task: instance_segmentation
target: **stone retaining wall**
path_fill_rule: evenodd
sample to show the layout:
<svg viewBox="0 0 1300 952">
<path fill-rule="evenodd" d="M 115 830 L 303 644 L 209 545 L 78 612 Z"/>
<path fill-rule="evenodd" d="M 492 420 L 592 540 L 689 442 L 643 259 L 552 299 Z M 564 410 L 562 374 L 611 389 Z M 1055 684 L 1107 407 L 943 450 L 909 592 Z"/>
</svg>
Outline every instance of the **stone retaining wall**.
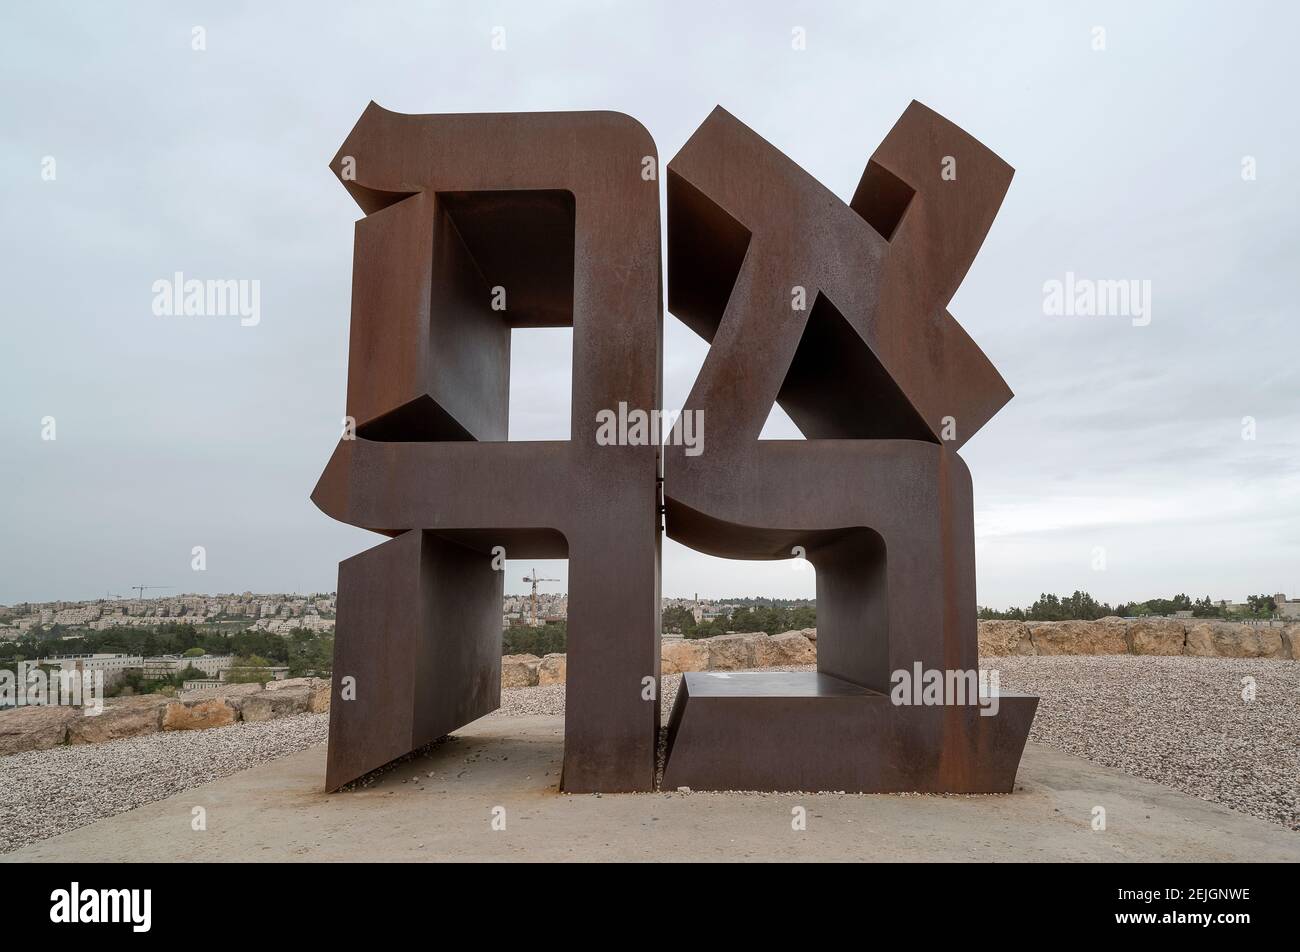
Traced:
<svg viewBox="0 0 1300 952">
<path fill-rule="evenodd" d="M 154 694 L 106 700 L 101 714 L 88 717 L 81 708 L 65 706 L 27 706 L 0 712 L 0 756 L 68 744 L 90 744 L 161 731 L 192 730 L 226 726 L 240 721 L 253 722 L 304 713 L 317 713 L 329 710 L 330 682 L 312 677 L 269 682 L 265 688 L 257 684 L 235 684 L 188 693 L 177 697 Z"/>
<path fill-rule="evenodd" d="M 758 667 L 779 667 L 816 664 L 815 628 L 770 635 L 763 633 L 737 633 L 709 638 L 664 640 L 661 645 L 661 665 L 663 674 L 710 670 L 733 670 Z M 506 655 L 502 660 L 502 687 L 511 688 L 563 683 L 565 677 L 565 654 L 549 654 L 540 658 L 532 654 Z"/>
<path fill-rule="evenodd" d="M 980 657 L 1002 655 L 1099 655 L 1116 654 L 1283 659 L 1300 660 L 1300 623 L 1283 628 L 1262 627 L 1200 619 L 1150 619 L 1129 621 L 1112 616 L 1094 621 L 1030 622 L 1008 621 L 980 621 L 979 626 Z"/>
<path fill-rule="evenodd" d="M 1095 655 L 1118 654 L 1220 657 L 1250 657 L 1300 660 L 1300 624 L 1275 629 L 1207 620 L 1156 619 L 1129 621 L 1114 616 L 1094 621 L 1035 622 L 985 621 L 978 622 L 980 658 L 1003 655 Z M 816 628 L 769 636 L 764 633 L 739 633 L 709 638 L 665 640 L 661 646 L 662 674 L 816 664 Z M 511 688 L 563 683 L 565 675 L 565 654 L 549 654 L 544 657 L 524 654 L 503 657 L 502 685 Z"/>
</svg>

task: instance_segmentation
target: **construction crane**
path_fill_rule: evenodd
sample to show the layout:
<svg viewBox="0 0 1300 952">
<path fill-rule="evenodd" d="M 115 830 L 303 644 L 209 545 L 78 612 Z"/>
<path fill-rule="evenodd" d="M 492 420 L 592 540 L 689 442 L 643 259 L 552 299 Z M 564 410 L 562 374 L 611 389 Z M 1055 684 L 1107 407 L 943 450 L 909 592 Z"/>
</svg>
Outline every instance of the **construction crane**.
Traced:
<svg viewBox="0 0 1300 952">
<path fill-rule="evenodd" d="M 532 576 L 525 576 L 522 580 L 526 582 L 531 582 L 531 618 L 530 625 L 534 627 L 538 626 L 537 615 L 537 599 L 538 591 L 537 587 L 539 582 L 554 581 L 560 581 L 560 579 L 554 578 L 541 578 L 536 576 L 535 566 L 532 570 Z"/>
<path fill-rule="evenodd" d="M 143 593 L 145 590 L 166 589 L 174 588 L 171 586 L 140 585 L 136 586 L 130 586 L 131 589 L 137 592 L 137 599 L 143 599 Z"/>
</svg>

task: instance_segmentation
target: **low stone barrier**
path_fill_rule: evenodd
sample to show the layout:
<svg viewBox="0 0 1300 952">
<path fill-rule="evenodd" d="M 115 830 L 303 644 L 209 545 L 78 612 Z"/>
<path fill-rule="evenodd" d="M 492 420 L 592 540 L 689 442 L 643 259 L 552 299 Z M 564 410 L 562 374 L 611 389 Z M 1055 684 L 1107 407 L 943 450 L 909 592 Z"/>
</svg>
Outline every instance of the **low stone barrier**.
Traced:
<svg viewBox="0 0 1300 952">
<path fill-rule="evenodd" d="M 815 628 L 786 632 L 770 636 L 762 632 L 730 634 L 708 638 L 665 641 L 661 646 L 661 667 L 664 674 L 714 670 L 734 670 L 759 667 L 783 667 L 816 663 Z"/>
<path fill-rule="evenodd" d="M 979 644 L 981 656 L 1014 655 L 1100 655 L 1115 654 L 1283 659 L 1300 660 L 1300 623 L 1281 627 L 1263 627 L 1204 619 L 1147 619 L 1127 620 L 1112 616 L 1094 621 L 1027 622 L 994 620 L 979 622 Z"/>
<path fill-rule="evenodd" d="M 265 688 L 257 684 L 237 684 L 205 689 L 176 697 L 155 694 L 105 700 L 103 712 L 88 717 L 81 708 L 65 706 L 26 706 L 0 712 L 0 756 L 70 744 L 90 744 L 163 731 L 203 729 L 226 726 L 241 721 L 264 721 L 295 714 L 325 712 L 329 707 L 331 682 L 313 677 L 269 682 Z"/>
<path fill-rule="evenodd" d="M 815 628 L 770 635 L 762 632 L 730 634 L 708 638 L 664 640 L 661 644 L 661 667 L 664 674 L 710 670 L 733 670 L 758 667 L 781 667 L 816 663 Z M 530 654 L 505 655 L 502 660 L 502 688 L 515 688 L 563 683 L 566 675 L 566 655 L 550 654 L 540 657 Z"/>
<path fill-rule="evenodd" d="M 1029 622 L 1011 621 L 979 621 L 978 636 L 981 657 L 1008 655 L 1099 655 L 1116 654 L 1286 659 L 1300 660 L 1300 623 L 1283 628 L 1267 628 L 1209 620 L 1145 619 L 1129 621 L 1113 616 L 1094 621 Z M 806 629 L 769 636 L 764 633 L 738 633 L 708 638 L 663 640 L 661 644 L 662 674 L 816 664 L 816 629 Z M 563 683 L 565 671 L 565 654 L 504 656 L 502 686 L 511 688 Z"/>
</svg>

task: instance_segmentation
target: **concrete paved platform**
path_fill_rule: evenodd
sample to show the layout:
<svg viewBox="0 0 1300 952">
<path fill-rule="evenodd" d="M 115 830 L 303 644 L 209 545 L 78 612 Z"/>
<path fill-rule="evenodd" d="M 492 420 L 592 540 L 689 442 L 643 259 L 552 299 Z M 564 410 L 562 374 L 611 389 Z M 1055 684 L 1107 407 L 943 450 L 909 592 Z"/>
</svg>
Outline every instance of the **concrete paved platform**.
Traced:
<svg viewBox="0 0 1300 952">
<path fill-rule="evenodd" d="M 1028 746 L 1014 795 L 971 797 L 691 793 L 568 796 L 556 792 L 562 753 L 561 717 L 489 717 L 468 727 L 427 756 L 401 763 L 365 789 L 328 795 L 323 790 L 325 747 L 313 748 L 7 854 L 3 861 L 512 860 L 588 860 L 1239 861 L 1300 860 L 1300 834 L 1040 746 Z M 1092 810 L 1099 805 L 1106 809 L 1107 830 L 1092 831 Z M 792 808 L 806 807 L 807 830 L 792 831 Z M 192 830 L 195 806 L 206 810 L 206 830 Z M 496 807 L 504 808 L 505 830 L 492 829 Z"/>
</svg>

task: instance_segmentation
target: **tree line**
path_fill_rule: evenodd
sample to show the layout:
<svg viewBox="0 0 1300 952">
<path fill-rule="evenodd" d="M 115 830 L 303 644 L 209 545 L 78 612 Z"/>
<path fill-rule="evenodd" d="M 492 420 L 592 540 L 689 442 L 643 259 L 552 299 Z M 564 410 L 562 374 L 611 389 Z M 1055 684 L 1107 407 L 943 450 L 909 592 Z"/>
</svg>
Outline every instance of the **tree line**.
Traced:
<svg viewBox="0 0 1300 952">
<path fill-rule="evenodd" d="M 1248 618 L 1270 618 L 1277 610 L 1274 597 L 1266 595 L 1248 595 L 1246 611 L 1235 611 L 1212 602 L 1208 595 L 1195 600 L 1183 592 L 1170 598 L 1155 598 L 1140 602 L 1120 603 L 1113 608 L 1107 603 L 1098 601 L 1088 593 L 1077 590 L 1069 596 L 1044 593 L 1027 609 L 1016 607 L 1003 611 L 981 606 L 977 609 L 980 620 L 1033 620 L 1038 621 L 1093 620 L 1109 616 L 1134 617 L 1172 615 L 1180 611 L 1190 611 L 1193 617 L 1229 620 Z"/>
<path fill-rule="evenodd" d="M 662 632 L 680 634 L 686 638 L 703 638 L 734 632 L 763 632 L 772 635 L 787 631 L 816 627 L 816 604 L 790 600 L 764 604 L 754 600 L 751 604 L 746 604 L 718 616 L 696 622 L 690 609 L 683 606 L 673 606 L 662 611 Z"/>
</svg>

